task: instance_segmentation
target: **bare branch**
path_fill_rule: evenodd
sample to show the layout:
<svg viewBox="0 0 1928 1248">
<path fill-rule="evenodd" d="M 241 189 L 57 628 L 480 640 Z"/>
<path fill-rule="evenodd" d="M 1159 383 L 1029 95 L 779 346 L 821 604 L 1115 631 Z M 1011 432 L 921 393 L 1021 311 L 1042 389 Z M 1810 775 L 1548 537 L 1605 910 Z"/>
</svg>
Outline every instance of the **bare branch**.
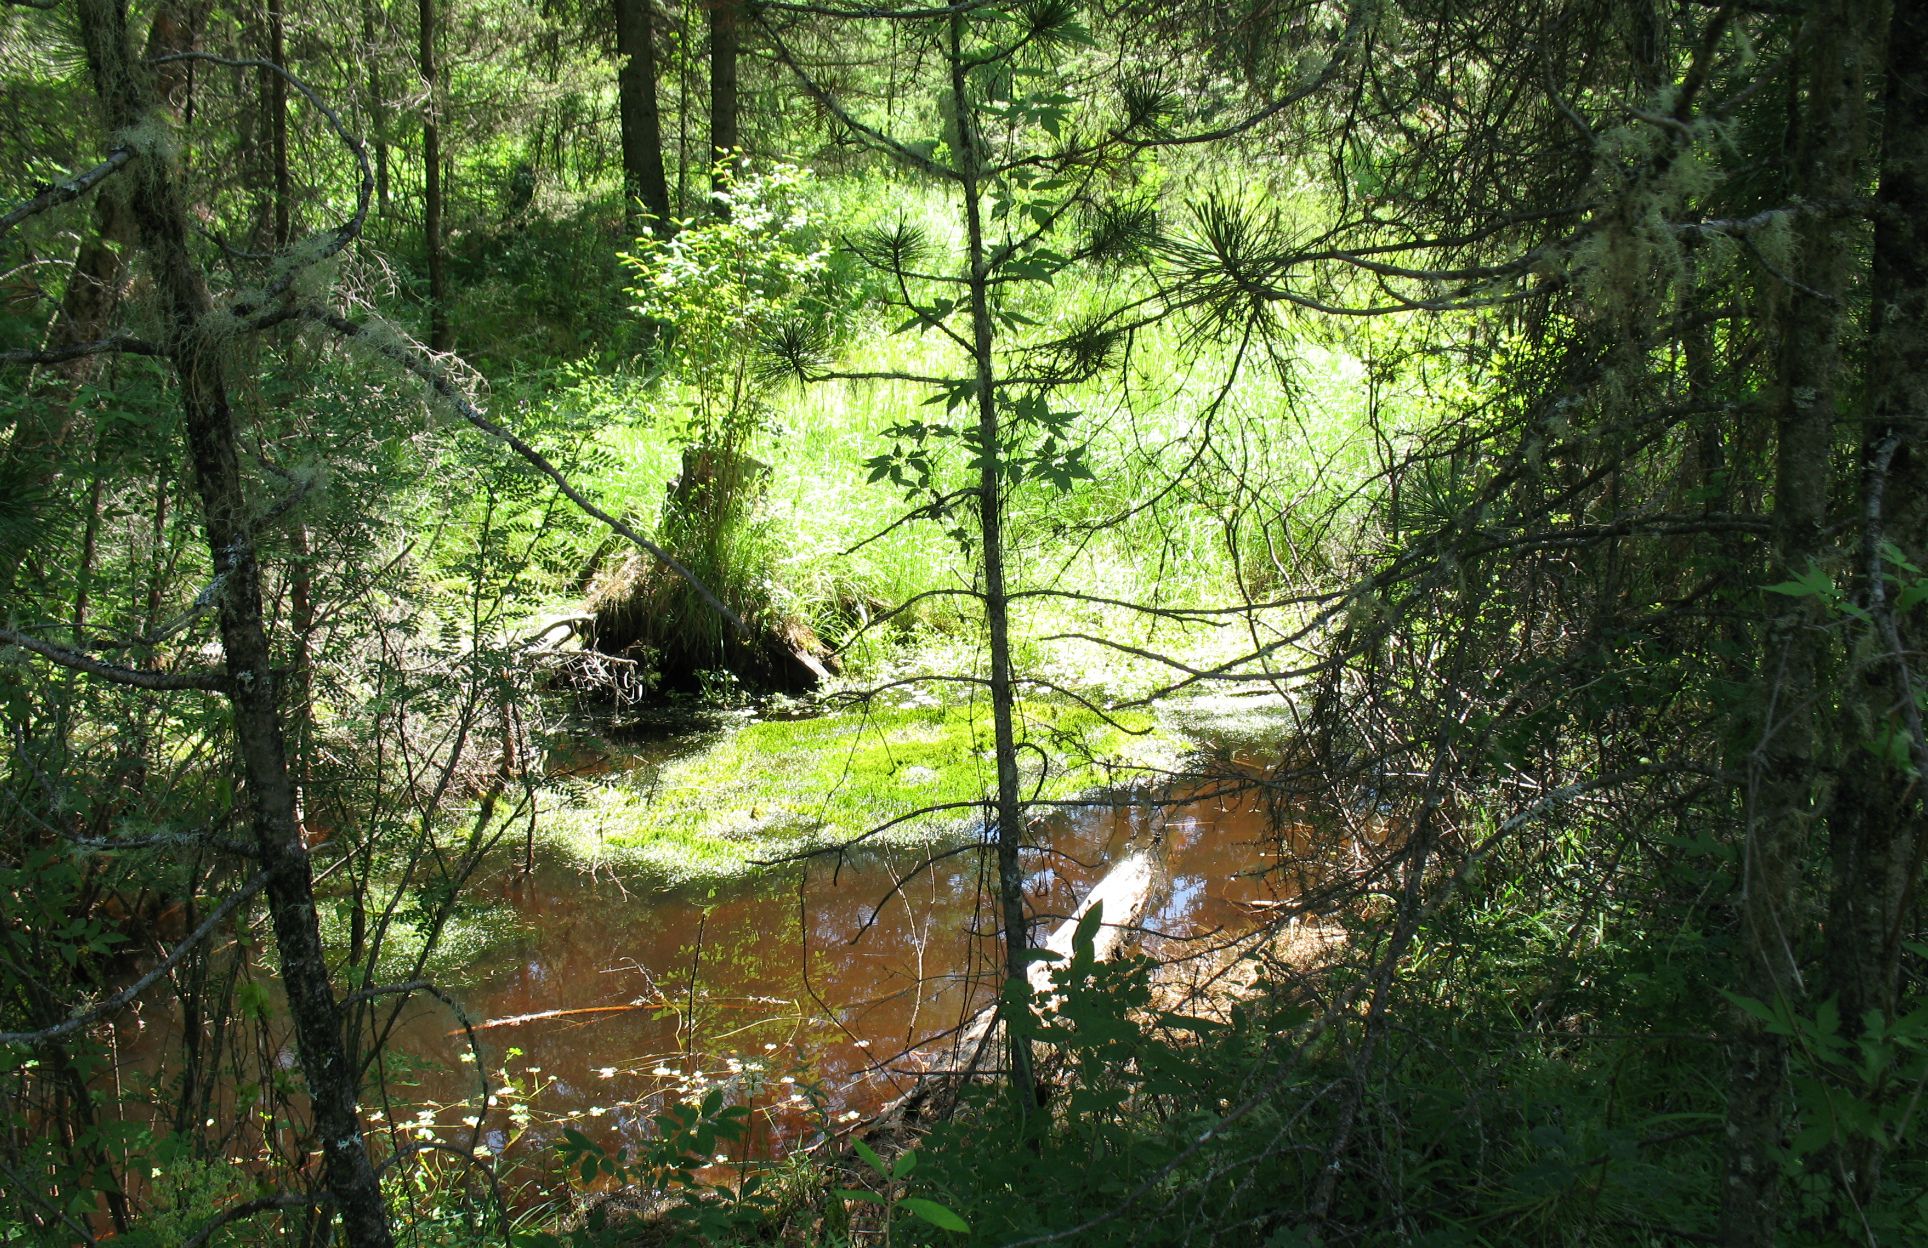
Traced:
<svg viewBox="0 0 1928 1248">
<path fill-rule="evenodd" d="M 808 95 L 854 133 L 911 167 L 934 177 L 953 182 L 959 180 L 958 172 L 916 151 L 893 137 L 858 120 L 845 109 L 841 102 L 801 67 L 781 37 L 760 12 L 753 10 L 757 23 L 761 26 L 778 58 Z"/>
<path fill-rule="evenodd" d="M 450 377 L 422 354 L 399 341 L 393 342 L 371 336 L 364 325 L 324 309 L 302 308 L 297 316 L 330 328 L 343 337 L 361 344 L 422 380 L 470 425 L 505 445 L 555 484 L 561 493 L 585 513 L 644 550 L 687 583 L 712 610 L 729 623 L 739 637 L 747 638 L 750 632 L 740 617 L 679 560 L 626 522 L 606 511 L 579 491 L 550 460 L 510 430 L 496 423 L 473 404 Z"/>
<path fill-rule="evenodd" d="M 60 666 L 85 673 L 116 684 L 157 691 L 195 690 L 224 693 L 230 688 L 227 677 L 213 672 L 155 672 L 123 667 L 101 661 L 73 648 L 44 641 L 8 628 L 0 627 L 0 644 L 16 646 L 38 655 Z"/>
<path fill-rule="evenodd" d="M 126 165 L 133 156 L 132 148 L 121 146 L 112 150 L 103 162 L 92 168 L 46 187 L 31 199 L 19 205 L 0 218 L 0 237 L 4 235 L 19 223 L 50 208 L 75 200 Z M 34 8 L 53 9 L 57 0 L 38 3 L 33 0 L 8 0 L 8 2 Z"/>
<path fill-rule="evenodd" d="M 281 1192 L 247 1200 L 226 1208 L 180 1244 L 180 1248 L 201 1248 L 216 1232 L 233 1223 L 260 1213 L 279 1210 L 305 1208 L 328 1202 L 326 1193 L 307 1194 L 291 1192 Z"/>
<path fill-rule="evenodd" d="M 113 353 L 133 354 L 154 357 L 164 356 L 166 352 L 161 346 L 131 335 L 117 334 L 90 342 L 47 350 L 17 350 L 0 352 L 0 365 L 41 365 L 56 364 L 94 355 Z"/>
<path fill-rule="evenodd" d="M 332 235 L 318 251 L 293 264 L 271 282 L 263 293 L 262 303 L 278 299 L 290 290 L 300 272 L 340 252 L 361 233 L 375 189 L 374 173 L 363 145 L 319 94 L 284 66 L 269 60 L 254 58 L 229 58 L 206 52 L 184 51 L 147 59 L 151 66 L 187 61 L 205 62 L 229 68 L 259 69 L 278 75 L 296 89 L 325 119 L 330 128 L 355 159 L 360 172 L 355 209 L 349 218 L 332 231 Z M 246 316 L 254 309 L 251 305 L 234 308 L 235 315 Z"/>
<path fill-rule="evenodd" d="M 406 996 L 420 992 L 432 996 L 452 1012 L 466 1037 L 480 1083 L 476 1112 L 472 1117 L 471 1150 L 479 1143 L 481 1127 L 493 1094 L 481 1048 L 477 1039 L 473 1023 L 466 1011 L 452 996 L 427 979 L 416 979 L 401 983 L 374 986 L 357 991 L 344 998 L 340 1004 L 344 1010 L 349 1006 L 383 996 Z"/>
<path fill-rule="evenodd" d="M 228 897 L 192 932 L 178 942 L 163 960 L 119 992 L 90 1008 L 75 1014 L 61 1023 L 35 1031 L 0 1033 L 0 1045 L 39 1045 L 83 1030 L 134 1001 L 149 987 L 174 968 L 194 948 L 205 939 L 236 909 L 264 887 L 268 880 L 268 873 L 263 872 Z"/>
</svg>

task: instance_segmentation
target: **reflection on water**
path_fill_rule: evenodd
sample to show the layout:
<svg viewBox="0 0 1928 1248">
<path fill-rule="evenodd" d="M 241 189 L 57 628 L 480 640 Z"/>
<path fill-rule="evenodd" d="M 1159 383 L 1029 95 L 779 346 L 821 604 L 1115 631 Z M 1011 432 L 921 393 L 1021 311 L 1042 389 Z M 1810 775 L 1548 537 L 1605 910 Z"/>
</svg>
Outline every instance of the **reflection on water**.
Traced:
<svg viewBox="0 0 1928 1248">
<path fill-rule="evenodd" d="M 764 1156 L 876 1109 L 954 1059 L 947 1042 L 995 997 L 995 927 L 978 903 L 986 891 L 990 858 L 970 847 L 934 846 L 924 852 L 876 852 L 802 864 L 736 882 L 673 888 L 545 863 L 526 879 L 509 859 L 473 886 L 510 906 L 524 934 L 448 986 L 477 1026 L 481 1067 L 449 1008 L 427 996 L 411 998 L 384 1060 L 385 1097 L 369 1106 L 369 1127 L 412 1139 L 477 1142 L 510 1163 L 547 1154 L 571 1126 L 609 1147 L 639 1144 L 665 1097 L 721 1083 L 757 1112 L 745 1153 Z M 1056 925 L 1116 858 L 1147 843 L 1161 845 L 1170 883 L 1142 921 L 1154 952 L 1170 955 L 1179 941 L 1250 926 L 1251 904 L 1271 897 L 1257 873 L 1276 841 L 1264 812 L 1240 796 L 1161 804 L 1143 800 L 1072 808 L 1040 820 L 1039 846 L 1025 855 L 1030 908 L 1041 931 Z M 494 1094 L 477 1129 L 473 1119 L 485 1070 Z"/>
<path fill-rule="evenodd" d="M 945 1040 L 994 997 L 995 933 L 979 909 L 984 855 L 968 852 L 897 852 L 803 865 L 731 885 L 665 889 L 585 875 L 567 866 L 542 867 L 528 880 L 505 874 L 480 886 L 501 889 L 529 933 L 517 948 L 475 971 L 461 998 L 481 1029 L 483 1060 L 498 1082 L 505 1067 L 517 1090 L 485 1120 L 484 1140 L 498 1152 L 511 1141 L 513 1103 L 526 1096 L 527 1123 L 515 1136 L 515 1152 L 552 1145 L 568 1124 L 610 1145 L 637 1143 L 664 1092 L 723 1081 L 760 1108 L 759 1153 L 852 1114 L 866 1113 L 913 1087 L 918 1074 L 952 1060 Z M 1142 924 L 1169 942 L 1249 924 L 1247 904 L 1269 894 L 1252 872 L 1269 840 L 1265 817 L 1235 799 L 1159 807 L 1149 802 L 1085 807 L 1044 821 L 1044 848 L 1026 855 L 1031 909 L 1042 929 L 1069 913 L 1110 861 L 1155 837 L 1165 845 L 1171 887 Z M 451 1137 L 472 1111 L 478 1083 L 463 1034 L 443 1007 L 425 999 L 410 1011 L 395 1043 L 423 1060 L 415 1096 L 448 1105 L 433 1127 Z"/>
</svg>

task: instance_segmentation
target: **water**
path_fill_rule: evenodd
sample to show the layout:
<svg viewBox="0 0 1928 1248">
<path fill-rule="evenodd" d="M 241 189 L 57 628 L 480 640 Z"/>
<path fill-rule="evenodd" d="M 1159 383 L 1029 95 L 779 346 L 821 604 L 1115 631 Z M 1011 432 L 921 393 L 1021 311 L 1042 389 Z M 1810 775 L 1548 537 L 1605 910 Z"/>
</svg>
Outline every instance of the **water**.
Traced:
<svg viewBox="0 0 1928 1248">
<path fill-rule="evenodd" d="M 931 852 L 870 854 L 839 864 L 826 860 L 726 886 L 662 891 L 561 865 L 541 866 L 526 880 L 507 867 L 479 887 L 499 890 L 529 933 L 514 949 L 480 968 L 462 994 L 494 1085 L 514 1084 L 484 1116 L 479 1140 L 511 1161 L 551 1148 L 570 1126 L 612 1149 L 640 1144 L 665 1096 L 716 1085 L 757 1110 L 747 1153 L 762 1157 L 872 1112 L 955 1060 L 949 1043 L 995 996 L 997 948 L 992 927 L 979 906 L 988 854 Z M 1025 854 L 1030 907 L 1043 931 L 1071 912 L 1108 863 L 1155 837 L 1163 842 L 1170 883 L 1142 922 L 1162 957 L 1248 927 L 1271 891 L 1255 872 L 1275 838 L 1264 815 L 1237 798 L 1170 805 L 1089 806 L 1044 821 L 1044 849 Z M 443 1006 L 423 998 L 411 1007 L 394 1043 L 423 1061 L 414 1087 L 395 1091 L 438 1110 L 402 1122 L 403 1131 L 468 1144 L 479 1085 L 467 1038 Z"/>
<path fill-rule="evenodd" d="M 538 1181 L 557 1183 L 554 1147 L 571 1128 L 612 1150 L 641 1145 L 667 1099 L 720 1085 L 732 1102 L 752 1106 L 752 1132 L 720 1159 L 733 1164 L 807 1144 L 878 1109 L 956 1059 L 950 1043 L 996 996 L 998 948 L 986 908 L 991 858 L 974 847 L 937 843 L 921 851 L 869 852 L 813 861 L 720 885 L 664 886 L 549 861 L 525 877 L 511 854 L 472 885 L 511 910 L 520 934 L 446 985 L 474 1026 L 475 1048 L 449 1008 L 425 994 L 408 1000 L 390 1042 L 379 1095 L 364 1103 L 368 1128 L 403 1143 L 435 1140 L 500 1156 L 519 1205 L 543 1198 Z M 1247 929 L 1274 895 L 1262 872 L 1279 835 L 1250 797 L 1234 794 L 1158 803 L 1143 798 L 1075 807 L 1041 818 L 1024 861 L 1034 930 L 1047 932 L 1072 911 L 1109 863 L 1152 842 L 1161 845 L 1166 881 L 1142 922 L 1147 950 L 1167 959 Z M 609 770 L 609 783 L 636 782 L 665 756 L 662 746 L 607 762 L 579 750 L 566 763 L 577 772 Z M 151 1070 L 166 1063 L 167 1042 L 156 1028 L 129 1058 Z"/>
</svg>

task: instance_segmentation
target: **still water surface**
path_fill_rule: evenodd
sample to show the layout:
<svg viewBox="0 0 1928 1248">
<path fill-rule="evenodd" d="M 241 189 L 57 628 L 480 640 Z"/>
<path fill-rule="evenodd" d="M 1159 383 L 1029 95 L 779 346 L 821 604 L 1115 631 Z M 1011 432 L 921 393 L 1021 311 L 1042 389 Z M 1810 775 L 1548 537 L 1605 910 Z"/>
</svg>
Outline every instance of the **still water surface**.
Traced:
<svg viewBox="0 0 1928 1248">
<path fill-rule="evenodd" d="M 955 1061 L 949 1042 L 995 995 L 995 934 L 980 907 L 986 854 L 933 847 L 806 863 L 721 885 L 664 888 L 555 864 L 524 878 L 510 866 L 480 883 L 510 904 L 527 935 L 476 969 L 462 993 L 494 1088 L 513 1085 L 483 1117 L 480 1142 L 511 1160 L 552 1146 L 569 1126 L 610 1147 L 638 1144 L 666 1096 L 717 1083 L 757 1110 L 752 1152 L 763 1156 L 878 1108 L 914 1087 L 920 1073 Z M 1124 801 L 1071 808 L 1041 821 L 1041 848 L 1026 855 L 1031 907 L 1045 932 L 1072 909 L 1111 862 L 1156 840 L 1163 852 L 1165 883 L 1143 923 L 1153 952 L 1169 955 L 1186 941 L 1244 929 L 1272 892 L 1259 874 L 1274 836 L 1263 812 L 1238 795 L 1180 802 Z M 420 1061 L 394 1093 L 411 1130 L 467 1144 L 480 1083 L 466 1037 L 445 1008 L 425 999 L 407 1017 L 396 1044 Z"/>
<path fill-rule="evenodd" d="M 981 907 L 990 856 L 951 841 L 921 850 L 855 851 L 843 861 L 815 860 L 724 883 L 670 886 L 559 862 L 541 863 L 527 877 L 506 857 L 472 886 L 510 908 L 518 932 L 447 986 L 474 1025 L 479 1059 L 449 1008 L 427 996 L 412 998 L 386 1052 L 382 1097 L 365 1105 L 371 1132 L 394 1132 L 398 1142 L 435 1140 L 501 1157 L 519 1204 L 543 1196 L 520 1183 L 554 1171 L 553 1149 L 571 1127 L 610 1149 L 639 1145 L 668 1098 L 716 1086 L 753 1109 L 751 1138 L 732 1148 L 731 1163 L 806 1145 L 913 1089 L 922 1073 L 954 1063 L 953 1040 L 995 997 L 996 932 Z M 1141 919 L 1148 951 L 1167 958 L 1252 926 L 1254 910 L 1274 897 L 1262 871 L 1277 835 L 1263 809 L 1242 793 L 1155 801 L 1142 795 L 1062 809 L 1039 820 L 1037 848 L 1025 854 L 1030 909 L 1044 933 L 1069 913 L 1110 864 L 1135 849 L 1157 844 L 1165 867 L 1153 908 Z M 608 784 L 648 784 L 666 749 L 588 761 Z M 165 1071 L 172 1038 L 155 1028 L 121 1052 L 136 1070 Z M 476 1124 L 485 1072 L 491 1097 Z"/>
</svg>

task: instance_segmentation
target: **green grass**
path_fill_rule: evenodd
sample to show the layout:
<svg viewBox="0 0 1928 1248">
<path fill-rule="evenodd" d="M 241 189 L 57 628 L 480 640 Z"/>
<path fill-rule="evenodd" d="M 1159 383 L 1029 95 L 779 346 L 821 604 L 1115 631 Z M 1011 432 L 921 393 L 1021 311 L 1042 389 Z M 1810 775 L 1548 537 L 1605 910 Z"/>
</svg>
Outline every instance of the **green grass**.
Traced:
<svg viewBox="0 0 1928 1248">
<path fill-rule="evenodd" d="M 802 720 L 767 720 L 725 734 L 692 754 L 612 784 L 610 778 L 553 788 L 545 796 L 542 826 L 546 839 L 580 861 L 610 858 L 675 880 L 738 874 L 763 859 L 801 850 L 849 843 L 889 821 L 900 820 L 870 840 L 874 844 L 913 844 L 960 833 L 978 817 L 976 810 L 955 804 L 979 802 L 994 789 L 991 716 L 987 703 L 932 704 L 872 708 Z M 1022 708 L 1021 738 L 1038 746 L 1022 751 L 1025 793 L 1046 800 L 1064 799 L 1129 780 L 1175 761 L 1181 744 L 1142 713 L 1121 716 L 1117 728 L 1089 710 L 1059 703 L 1027 702 Z"/>
<path fill-rule="evenodd" d="M 1027 483 L 1008 502 L 1009 559 L 1015 587 L 1064 589 L 1169 607 L 1212 606 L 1283 592 L 1319 572 L 1303 529 L 1373 466 L 1364 360 L 1396 327 L 1369 326 L 1360 341 L 1304 338 L 1281 357 L 1248 353 L 1228 388 L 1236 351 L 1173 322 L 1136 334 L 1127 370 L 1064 392 L 1056 401 L 1077 410 L 1095 478 L 1064 493 Z M 768 566 L 748 571 L 782 617 L 806 623 L 833 645 L 843 642 L 863 619 L 928 591 L 967 588 L 975 578 L 975 557 L 929 520 L 891 527 L 916 502 L 886 482 L 870 482 L 865 460 L 889 448 L 883 430 L 899 420 L 940 418 L 927 389 L 904 381 L 785 383 L 759 390 L 759 428 L 747 449 L 773 469 L 753 522 Z M 578 483 L 646 528 L 655 528 L 694 401 L 690 378 L 651 378 L 614 360 L 530 379 L 525 409 L 576 433 Z M 1124 641 L 1201 667 L 1226 661 L 1254 645 L 1245 626 L 1180 625 L 1088 602 L 1031 598 L 1019 607 L 1013 624 L 1030 673 L 1109 701 L 1144 696 L 1178 671 L 1087 640 L 1053 640 L 1068 632 Z M 845 305 L 835 367 L 863 372 L 957 375 L 965 365 L 956 347 L 935 333 L 893 333 L 903 319 L 874 274 L 833 255 L 833 288 Z M 903 214 L 923 227 L 933 242 L 935 268 L 949 268 L 958 239 L 954 208 L 939 189 L 904 183 L 884 197 L 850 179 L 825 177 L 806 188 L 811 246 L 825 246 Z M 940 671 L 981 640 L 967 600 L 941 597 L 919 604 L 890 629 L 865 637 L 848 657 L 855 680 L 916 670 Z M 1046 336 L 1140 291 L 1129 271 L 1066 273 L 1052 287 L 1026 292 L 1027 306 Z M 1389 375 L 1382 365 L 1372 403 L 1390 438 L 1417 421 L 1425 385 L 1413 374 Z M 536 590 L 533 613 L 568 608 L 581 587 L 561 583 Z M 1290 612 L 1258 623 L 1262 641 L 1298 622 Z M 584 525 L 578 566 L 603 537 Z M 1188 466 L 1190 478 L 1174 491 L 1170 475 Z M 1209 453 L 1193 457 L 1208 430 Z"/>
</svg>

